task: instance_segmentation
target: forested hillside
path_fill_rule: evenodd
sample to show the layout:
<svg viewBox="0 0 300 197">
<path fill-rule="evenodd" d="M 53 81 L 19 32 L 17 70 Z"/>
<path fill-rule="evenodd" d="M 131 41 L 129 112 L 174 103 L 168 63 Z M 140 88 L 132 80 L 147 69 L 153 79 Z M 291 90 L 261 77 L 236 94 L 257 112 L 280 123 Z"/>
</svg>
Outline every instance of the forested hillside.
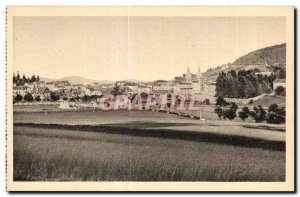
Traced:
<svg viewBox="0 0 300 197">
<path fill-rule="evenodd" d="M 227 73 L 221 72 L 218 77 L 216 83 L 216 96 L 220 96 L 230 98 L 249 98 L 254 97 L 260 95 L 264 93 L 272 93 L 272 84 L 276 77 L 275 75 L 266 76 L 268 75 L 255 74 L 255 72 L 250 70 L 247 71 L 243 70 L 236 72 L 235 70 L 231 70 L 231 71 Z"/>
<path fill-rule="evenodd" d="M 266 63 L 271 66 L 278 67 L 285 67 L 286 63 L 286 44 L 284 43 L 285 44 L 277 45 L 257 50 L 249 53 L 237 59 L 233 64 L 241 64 L 245 65 L 254 64 L 264 64 Z"/>
<path fill-rule="evenodd" d="M 237 72 L 244 70 L 256 70 L 256 72 L 272 71 L 277 78 L 285 78 L 286 60 L 286 44 L 282 44 L 278 45 L 272 46 L 261 49 L 256 50 L 249 53 L 236 59 L 233 63 L 226 64 L 207 70 L 203 75 L 211 80 L 216 80 L 221 72 L 227 73 L 234 69 Z"/>
</svg>

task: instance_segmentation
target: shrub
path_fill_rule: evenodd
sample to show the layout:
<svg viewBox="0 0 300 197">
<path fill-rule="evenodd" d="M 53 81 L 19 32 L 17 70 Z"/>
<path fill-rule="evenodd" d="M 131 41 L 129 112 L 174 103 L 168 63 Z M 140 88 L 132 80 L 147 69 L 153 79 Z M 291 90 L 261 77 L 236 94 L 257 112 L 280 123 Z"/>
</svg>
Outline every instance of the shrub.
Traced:
<svg viewBox="0 0 300 197">
<path fill-rule="evenodd" d="M 39 95 L 35 97 L 35 101 L 40 102 L 41 100 L 41 99 Z"/>
<path fill-rule="evenodd" d="M 214 110 L 215 112 L 218 116 L 221 121 L 222 116 L 225 121 L 227 119 L 232 120 L 236 118 L 236 112 L 238 108 L 238 107 L 235 103 L 231 102 L 233 103 L 230 103 L 230 107 L 226 109 L 223 109 L 223 106 L 217 105 L 216 106 L 215 110 Z M 228 104 L 227 101 L 226 104 Z"/>
<path fill-rule="evenodd" d="M 224 106 L 228 105 L 228 104 L 225 99 L 221 96 L 219 96 L 216 100 L 216 105 L 220 106 Z"/>
<path fill-rule="evenodd" d="M 16 102 L 19 102 L 23 100 L 23 96 L 19 94 L 17 94 L 14 98 L 15 103 Z"/>
<path fill-rule="evenodd" d="M 257 123 L 262 122 L 266 119 L 266 112 L 263 108 L 263 107 L 259 105 L 260 106 L 255 107 L 257 106 L 254 106 L 253 111 L 250 111 L 250 115 Z"/>
<path fill-rule="evenodd" d="M 96 99 L 101 98 L 105 95 L 92 95 L 89 97 L 93 100 L 98 100 Z"/>
<path fill-rule="evenodd" d="M 85 94 L 82 98 L 83 103 L 84 102 L 87 102 L 91 100 L 90 96 L 86 95 Z"/>
<path fill-rule="evenodd" d="M 277 113 L 277 120 L 276 124 L 280 124 L 285 123 L 286 119 L 286 111 L 285 107 L 282 107 L 282 109 L 281 107 Z"/>
<path fill-rule="evenodd" d="M 210 100 L 209 99 L 205 99 L 203 103 L 206 105 L 210 105 Z"/>
<path fill-rule="evenodd" d="M 34 100 L 32 95 L 29 93 L 28 93 L 24 96 L 24 100 L 28 102 L 32 102 Z"/>
<path fill-rule="evenodd" d="M 229 109 L 226 109 L 223 114 L 223 117 L 226 121 L 227 117 L 229 120 L 232 120 L 236 118 L 236 112 L 238 108 L 238 106 L 233 102 L 231 102 L 230 105 Z"/>
<path fill-rule="evenodd" d="M 285 109 L 284 107 L 280 108 L 279 108 L 277 104 L 271 104 L 268 108 L 268 114 L 267 123 L 276 124 L 280 124 L 285 123 Z"/>
<path fill-rule="evenodd" d="M 237 114 L 239 114 L 239 118 L 243 120 L 243 121 L 249 117 L 250 111 L 248 107 L 243 107 L 242 110 Z"/>
<path fill-rule="evenodd" d="M 71 99 L 70 97 L 70 102 L 76 102 L 76 99 L 72 97 Z"/>
<path fill-rule="evenodd" d="M 285 88 L 281 86 L 278 86 L 275 90 L 275 94 L 279 96 L 285 96 L 286 94 Z"/>
<path fill-rule="evenodd" d="M 51 100 L 54 101 L 58 101 L 60 99 L 60 95 L 57 93 L 51 93 L 50 96 Z"/>
<path fill-rule="evenodd" d="M 252 98 L 249 102 L 250 105 L 254 103 L 253 99 Z"/>
<path fill-rule="evenodd" d="M 214 111 L 215 111 L 215 112 L 218 116 L 220 120 L 221 120 L 221 119 L 223 115 L 223 111 L 222 107 L 218 106 L 217 105 Z"/>
</svg>

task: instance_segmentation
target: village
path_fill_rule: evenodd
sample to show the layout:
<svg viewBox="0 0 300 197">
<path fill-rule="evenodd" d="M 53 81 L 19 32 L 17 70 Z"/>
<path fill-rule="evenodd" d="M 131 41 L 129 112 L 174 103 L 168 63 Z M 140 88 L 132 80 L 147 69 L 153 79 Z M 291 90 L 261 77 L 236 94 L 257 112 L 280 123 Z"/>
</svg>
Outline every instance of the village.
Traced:
<svg viewBox="0 0 300 197">
<path fill-rule="evenodd" d="M 107 98 L 114 99 L 115 96 L 120 94 L 128 96 L 129 99 L 134 95 L 141 95 L 143 100 L 147 99 L 148 95 L 165 96 L 185 96 L 189 101 L 192 95 L 197 102 L 207 104 L 214 104 L 216 101 L 216 81 L 211 80 L 201 74 L 200 67 L 195 75 L 191 73 L 188 66 L 186 73 L 169 81 L 165 80 L 159 80 L 151 82 L 142 82 L 120 81 L 113 83 L 102 83 L 96 82 L 92 84 L 73 84 L 66 80 L 61 81 L 61 80 L 45 82 L 34 76 L 25 78 L 25 74 L 21 79 L 19 72 L 14 77 L 13 94 L 14 100 L 14 104 L 34 103 L 41 104 L 49 102 L 63 102 L 66 108 L 65 102 L 94 102 L 103 96 Z M 251 100 L 259 99 L 267 94 L 261 94 L 254 98 L 226 98 L 226 100 L 240 104 L 248 104 Z M 275 95 L 275 89 L 285 89 L 285 79 L 276 79 L 273 83 L 273 90 L 270 95 Z M 264 71 L 260 74 L 266 74 Z"/>
<path fill-rule="evenodd" d="M 104 84 L 96 82 L 92 84 L 72 84 L 67 81 L 54 81 L 46 82 L 41 80 L 21 79 L 18 72 L 16 78 L 23 82 L 19 83 L 14 83 L 13 90 L 13 97 L 16 98 L 18 94 L 24 99 L 14 99 L 17 102 L 24 101 L 34 102 L 35 101 L 39 102 L 48 101 L 61 101 L 65 100 L 74 101 L 75 99 L 78 101 L 88 96 L 94 98 L 101 96 L 113 97 L 112 93 L 115 83 Z M 195 95 L 197 100 L 204 99 L 202 100 L 208 99 L 213 100 L 215 93 L 215 82 L 209 81 L 201 75 L 200 70 L 198 70 L 197 74 L 191 74 L 188 67 L 187 73 L 180 77 L 175 77 L 175 79 L 170 81 L 160 80 L 152 82 L 142 82 L 120 81 L 116 82 L 123 94 L 130 96 L 137 94 L 150 94 L 163 95 L 167 94 L 180 95 Z M 26 100 L 25 99 L 26 94 L 31 94 L 33 99 Z"/>
</svg>

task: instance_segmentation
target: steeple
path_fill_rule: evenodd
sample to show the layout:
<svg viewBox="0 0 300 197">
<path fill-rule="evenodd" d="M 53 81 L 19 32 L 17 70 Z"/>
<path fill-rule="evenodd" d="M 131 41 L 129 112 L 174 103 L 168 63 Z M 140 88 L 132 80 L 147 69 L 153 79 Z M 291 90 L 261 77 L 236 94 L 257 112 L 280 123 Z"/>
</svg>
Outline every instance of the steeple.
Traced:
<svg viewBox="0 0 300 197">
<path fill-rule="evenodd" d="M 200 71 L 200 66 L 198 66 L 198 70 L 197 75 L 196 73 L 198 80 L 201 76 L 202 78 L 201 69 Z"/>
<path fill-rule="evenodd" d="M 189 67 L 188 65 L 187 72 L 187 73 L 185 77 L 186 82 L 191 82 L 192 78 L 189 68 Z"/>
</svg>

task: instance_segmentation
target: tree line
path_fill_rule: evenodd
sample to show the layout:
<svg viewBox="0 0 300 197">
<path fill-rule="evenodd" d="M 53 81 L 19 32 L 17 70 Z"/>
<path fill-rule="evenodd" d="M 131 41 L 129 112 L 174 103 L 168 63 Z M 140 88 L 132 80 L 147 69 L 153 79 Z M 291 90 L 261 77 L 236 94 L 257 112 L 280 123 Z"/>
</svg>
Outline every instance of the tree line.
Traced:
<svg viewBox="0 0 300 197">
<path fill-rule="evenodd" d="M 231 98 L 249 98 L 254 97 L 260 95 L 264 93 L 271 93 L 273 88 L 273 81 L 277 78 L 273 73 L 269 76 L 260 74 L 255 74 L 255 70 L 241 70 L 237 72 L 234 70 L 232 70 L 227 73 L 221 72 L 217 78 L 216 83 L 216 96 Z"/>
<path fill-rule="evenodd" d="M 238 112 L 238 116 L 241 120 L 245 121 L 247 118 L 251 117 L 256 123 L 260 123 L 264 121 L 271 124 L 280 124 L 285 123 L 286 110 L 284 106 L 280 108 L 277 104 L 271 104 L 268 108 L 267 112 L 261 105 L 253 107 L 253 110 L 251 110 L 246 106 L 243 107 L 241 111 Z M 221 121 L 221 119 L 228 120 L 226 119 L 232 120 L 237 118 L 237 114 L 238 106 L 233 102 L 229 103 L 222 97 L 218 97 L 216 101 L 215 112 Z"/>
<path fill-rule="evenodd" d="M 22 78 L 18 72 L 16 76 L 14 72 L 13 75 L 13 84 L 14 83 L 18 86 L 26 84 L 24 83 L 28 83 L 39 82 L 40 80 L 40 79 L 39 75 L 35 76 L 34 73 L 31 77 L 24 75 L 26 74 L 23 74 Z"/>
<path fill-rule="evenodd" d="M 41 97 L 40 95 L 36 95 L 34 98 L 33 94 L 29 93 L 26 93 L 24 96 L 24 98 L 21 94 L 17 94 L 17 95 L 13 97 L 13 102 L 16 103 L 23 101 L 30 102 L 36 101 L 38 102 L 42 101 Z M 50 96 L 49 98 L 42 99 L 45 101 L 52 101 L 56 102 L 57 101 L 61 98 L 60 94 L 53 92 L 52 93 L 51 91 Z"/>
</svg>

